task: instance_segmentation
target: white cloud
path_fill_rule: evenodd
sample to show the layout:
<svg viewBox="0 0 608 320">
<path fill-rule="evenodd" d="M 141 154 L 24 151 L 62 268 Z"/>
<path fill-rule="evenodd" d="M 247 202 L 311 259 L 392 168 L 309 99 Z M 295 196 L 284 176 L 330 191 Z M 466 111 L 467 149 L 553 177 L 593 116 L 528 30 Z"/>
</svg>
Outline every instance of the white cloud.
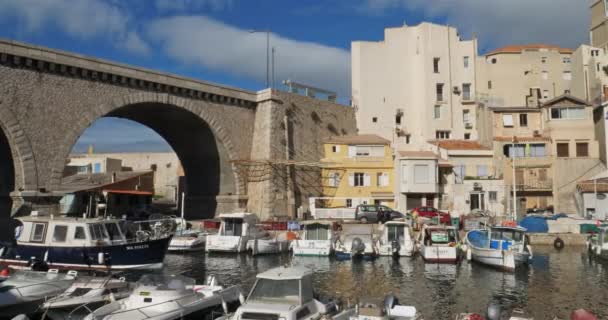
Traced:
<svg viewBox="0 0 608 320">
<path fill-rule="evenodd" d="M 204 16 L 182 16 L 160 19 L 153 22 L 147 30 L 147 35 L 159 43 L 167 55 L 182 63 L 201 66 L 211 69 L 264 82 L 266 78 L 266 33 L 254 33 L 225 24 Z M 310 42 L 298 41 L 271 34 L 269 43 L 276 48 L 275 75 L 277 86 L 281 80 L 289 79 L 336 91 L 345 96 L 350 96 L 350 53 L 346 50 Z"/>
<path fill-rule="evenodd" d="M 33 33 L 42 31 L 50 26 L 58 29 L 70 36 L 82 40 L 89 40 L 95 38 L 106 38 L 116 44 L 136 53 L 144 53 L 148 51 L 147 46 L 134 31 L 128 31 L 130 16 L 118 6 L 99 0 L 80 0 L 76 1 L 64 0 L 49 1 L 45 0 L 0 0 L 0 20 L 15 20 L 18 32 Z"/>
<path fill-rule="evenodd" d="M 579 0 L 463 0 L 456 1 L 451 0 L 365 0 L 365 5 L 359 8 L 371 13 L 385 12 L 399 8 L 422 13 L 426 20 L 445 17 L 447 23 L 456 27 L 469 38 L 473 32 L 477 34 L 482 47 L 492 48 L 498 46 L 521 43 L 546 43 L 575 48 L 582 43 L 588 42 L 588 29 L 590 18 L 589 7 L 587 1 Z"/>
<path fill-rule="evenodd" d="M 213 11 L 219 11 L 233 7 L 233 0 L 156 0 L 155 5 L 156 9 L 161 12 L 184 12 L 188 11 L 205 9 L 209 9 Z"/>
</svg>

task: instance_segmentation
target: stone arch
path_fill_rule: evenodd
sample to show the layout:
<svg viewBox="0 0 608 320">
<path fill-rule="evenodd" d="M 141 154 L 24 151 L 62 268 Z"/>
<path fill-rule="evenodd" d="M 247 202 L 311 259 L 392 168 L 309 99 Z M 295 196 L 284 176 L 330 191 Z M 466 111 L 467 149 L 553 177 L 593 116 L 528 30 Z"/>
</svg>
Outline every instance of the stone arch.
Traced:
<svg viewBox="0 0 608 320">
<path fill-rule="evenodd" d="M 7 143 L 10 149 L 13 164 L 14 178 L 14 185 L 15 189 L 34 191 L 38 190 L 38 179 L 37 168 L 33 151 L 30 143 L 26 135 L 19 122 L 10 109 L 2 106 L 2 102 L 0 99 L 0 135 L 4 135 Z"/>
<path fill-rule="evenodd" d="M 74 126 L 75 130 L 66 134 L 59 147 L 60 151 L 53 163 L 50 186 L 51 190 L 55 189 L 61 182 L 65 160 L 71 149 L 85 129 L 98 119 L 105 116 L 114 116 L 123 117 L 143 124 L 156 131 L 175 149 L 175 144 L 154 126 L 129 116 L 129 110 L 140 112 L 137 108 L 155 107 L 155 110 L 176 108 L 193 117 L 187 119 L 191 124 L 195 119 L 202 126 L 207 127 L 217 142 L 217 152 L 226 155 L 219 161 L 222 166 L 230 166 L 231 176 L 226 178 L 233 181 L 234 196 L 246 196 L 246 184 L 238 173 L 234 164 L 228 161 L 239 158 L 226 128 L 205 108 L 195 107 L 191 100 L 163 93 L 143 92 L 124 96 L 107 101 L 93 108 L 88 108 L 79 121 Z M 175 150 L 182 163 L 185 161 L 179 151 Z M 186 172 L 186 179 L 188 182 L 188 169 L 186 163 L 183 168 Z"/>
</svg>

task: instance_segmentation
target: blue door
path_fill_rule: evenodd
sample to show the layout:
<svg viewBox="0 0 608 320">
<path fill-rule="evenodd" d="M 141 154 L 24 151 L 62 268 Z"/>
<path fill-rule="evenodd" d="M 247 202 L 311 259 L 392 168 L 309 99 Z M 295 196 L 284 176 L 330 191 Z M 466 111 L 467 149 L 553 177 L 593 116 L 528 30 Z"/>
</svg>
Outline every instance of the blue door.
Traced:
<svg viewBox="0 0 608 320">
<path fill-rule="evenodd" d="M 94 167 L 93 173 L 100 173 L 101 171 L 101 165 L 100 163 L 96 163 L 95 162 Z"/>
</svg>

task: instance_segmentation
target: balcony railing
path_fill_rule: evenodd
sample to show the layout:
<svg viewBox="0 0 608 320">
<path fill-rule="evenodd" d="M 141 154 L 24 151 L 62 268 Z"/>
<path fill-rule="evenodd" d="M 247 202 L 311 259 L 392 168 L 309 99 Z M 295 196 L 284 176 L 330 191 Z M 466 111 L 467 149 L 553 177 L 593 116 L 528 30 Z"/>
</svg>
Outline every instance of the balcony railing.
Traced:
<svg viewBox="0 0 608 320">
<path fill-rule="evenodd" d="M 517 182 L 516 188 L 520 191 L 535 191 L 552 190 L 553 188 L 553 184 L 551 179 L 541 180 L 528 180 L 524 179 L 524 182 L 518 181 Z"/>
</svg>

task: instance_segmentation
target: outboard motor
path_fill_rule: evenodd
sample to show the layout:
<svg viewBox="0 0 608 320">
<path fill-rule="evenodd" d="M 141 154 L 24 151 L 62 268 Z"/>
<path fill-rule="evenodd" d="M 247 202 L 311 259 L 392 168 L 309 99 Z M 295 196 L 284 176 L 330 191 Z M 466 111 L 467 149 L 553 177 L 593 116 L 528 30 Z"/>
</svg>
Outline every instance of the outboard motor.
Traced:
<svg viewBox="0 0 608 320">
<path fill-rule="evenodd" d="M 495 303 L 491 303 L 488 305 L 487 312 L 487 316 L 488 320 L 500 320 L 501 316 L 501 306 Z"/>
<path fill-rule="evenodd" d="M 49 270 L 49 266 L 48 265 L 45 261 L 41 261 L 36 258 L 32 257 L 32 258 L 28 263 L 27 265 L 34 271 L 38 271 L 45 272 Z"/>
<path fill-rule="evenodd" d="M 363 242 L 360 238 L 357 237 L 353 239 L 351 245 L 351 252 L 354 256 L 356 254 L 360 254 L 364 253 L 365 248 L 365 244 Z"/>
<path fill-rule="evenodd" d="M 399 256 L 399 252 L 401 248 L 401 246 L 398 240 L 393 240 L 391 243 L 391 245 L 392 255 L 397 257 Z"/>
<path fill-rule="evenodd" d="M 384 301 L 384 305 L 386 314 L 389 315 L 390 315 L 391 311 L 395 306 L 399 304 L 398 298 L 392 294 L 390 295 L 385 296 Z"/>
</svg>

